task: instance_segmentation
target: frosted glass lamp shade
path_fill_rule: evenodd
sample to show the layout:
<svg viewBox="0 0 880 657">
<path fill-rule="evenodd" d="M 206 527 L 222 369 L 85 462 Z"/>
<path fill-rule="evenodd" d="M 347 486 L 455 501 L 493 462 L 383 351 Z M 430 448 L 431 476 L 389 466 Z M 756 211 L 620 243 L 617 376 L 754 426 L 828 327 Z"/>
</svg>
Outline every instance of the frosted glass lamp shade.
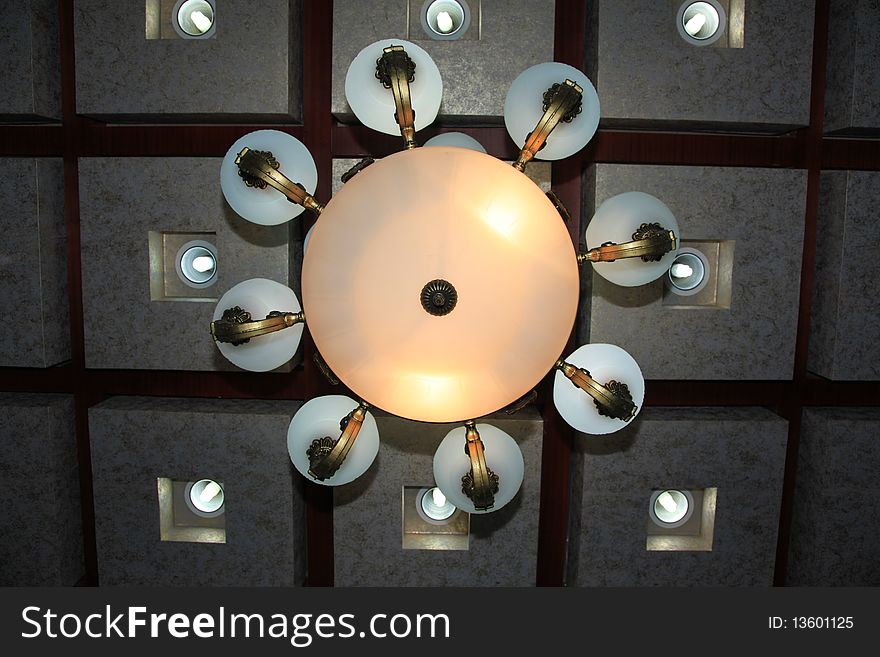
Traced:
<svg viewBox="0 0 880 657">
<path fill-rule="evenodd" d="M 274 333 L 253 338 L 245 344 L 233 345 L 231 343 L 215 342 L 224 357 L 235 365 L 246 370 L 259 372 L 270 371 L 288 362 L 297 351 L 303 331 L 303 324 L 299 323 Z M 225 310 L 237 306 L 250 313 L 253 320 L 265 319 L 271 311 L 298 312 L 302 309 L 294 292 L 284 285 L 268 279 L 254 278 L 239 283 L 225 293 L 218 302 L 213 315 L 213 321 L 221 319 Z"/>
<path fill-rule="evenodd" d="M 469 135 L 459 132 L 448 132 L 439 134 L 425 142 L 423 146 L 449 146 L 469 149 L 481 152 L 486 154 L 486 149 L 475 139 Z"/>
<path fill-rule="evenodd" d="M 509 135 L 518 148 L 523 146 L 529 133 L 533 131 L 544 112 L 542 105 L 544 93 L 556 83 L 562 83 L 567 79 L 574 81 L 582 88 L 582 111 L 569 123 L 560 122 L 547 139 L 544 147 L 534 157 L 543 160 L 558 160 L 569 156 L 581 150 L 593 136 L 598 128 L 600 113 L 599 99 L 595 88 L 584 73 L 568 65 L 556 62 L 547 62 L 530 67 L 521 73 L 513 82 L 506 97 L 504 108 L 504 121 Z"/>
<path fill-rule="evenodd" d="M 322 481 L 314 479 L 308 472 L 310 465 L 307 451 L 314 440 L 328 436 L 336 440 L 341 434 L 340 421 L 358 406 L 358 402 L 346 396 L 338 395 L 329 395 L 312 399 L 303 405 L 297 412 L 289 425 L 287 442 L 289 457 L 298 471 L 309 480 L 318 484 L 333 486 L 349 483 L 363 474 L 374 461 L 379 449 L 379 434 L 375 419 L 368 411 L 359 432 L 345 460 L 334 475 Z"/>
<path fill-rule="evenodd" d="M 588 249 L 596 248 L 607 242 L 613 242 L 619 244 L 632 241 L 632 236 L 642 223 L 659 223 L 663 228 L 674 231 L 678 247 L 681 238 L 678 224 L 670 209 L 656 197 L 646 193 L 635 191 L 620 194 L 605 200 L 596 211 L 586 229 L 585 240 Z M 673 263 L 678 252 L 677 248 L 665 254 L 658 262 L 645 262 L 639 257 L 622 259 L 612 262 L 598 262 L 592 263 L 597 273 L 613 283 L 623 286 L 637 286 L 646 284 L 664 275 Z"/>
<path fill-rule="evenodd" d="M 625 350 L 610 344 L 587 344 L 577 349 L 563 360 L 577 367 L 586 369 L 594 380 L 603 385 L 612 380 L 627 384 L 636 408 L 636 415 L 640 411 L 644 400 L 645 386 L 643 375 L 637 363 Z M 597 435 L 612 433 L 626 426 L 630 422 L 600 415 L 592 397 L 574 385 L 561 371 L 557 371 L 554 380 L 553 398 L 556 408 L 567 423 L 580 432 Z"/>
<path fill-rule="evenodd" d="M 433 462 L 434 476 L 437 486 L 452 504 L 468 513 L 490 513 L 500 509 L 512 500 L 521 487 L 524 474 L 524 463 L 521 451 L 517 443 L 510 435 L 494 426 L 486 424 L 477 424 L 476 427 L 483 442 L 487 466 L 499 476 L 499 489 L 495 496 L 494 506 L 487 510 L 477 510 L 471 500 L 462 490 L 462 478 L 470 469 L 470 460 L 465 448 L 466 440 L 464 427 L 458 427 L 449 432 L 436 450 Z"/>
<path fill-rule="evenodd" d="M 303 243 L 303 256 L 308 248 L 311 237 L 315 227 L 314 223 L 307 232 L 304 238 Z"/>
<path fill-rule="evenodd" d="M 415 113 L 415 125 L 416 132 L 429 125 L 435 120 L 441 103 L 443 86 L 438 68 L 430 56 L 425 50 L 411 42 L 400 39 L 385 39 L 369 45 L 356 56 L 349 67 L 345 82 L 345 93 L 348 104 L 359 120 L 367 127 L 390 135 L 400 135 L 400 129 L 394 118 L 395 108 L 393 93 L 390 89 L 386 89 L 376 77 L 376 62 L 382 56 L 384 48 L 394 45 L 402 45 L 416 66 L 414 80 L 410 85 L 411 102 Z"/>
<path fill-rule="evenodd" d="M 235 160 L 239 152 L 245 147 L 261 151 L 270 151 L 280 164 L 279 171 L 292 181 L 300 183 L 309 194 L 313 194 L 318 180 L 316 165 L 308 149 L 294 136 L 275 130 L 258 130 L 241 137 L 228 150 L 221 164 L 221 188 L 228 203 L 241 217 L 256 224 L 267 225 L 277 225 L 288 221 L 302 213 L 305 208 L 288 200 L 282 193 L 270 187 L 263 189 L 248 187 L 239 175 Z"/>
<path fill-rule="evenodd" d="M 402 151 L 383 158 L 352 177 L 327 204 L 312 233 L 303 263 L 302 296 L 310 333 L 331 370 L 360 398 L 395 415 L 427 422 L 453 422 L 478 418 L 503 407 L 530 391 L 550 370 L 565 347 L 578 309 L 579 275 L 571 239 L 553 204 L 531 180 L 497 158 L 467 149 L 441 146 Z M 443 317 L 428 313 L 421 300 L 429 283 L 439 279 L 448 282 L 457 292 L 457 304 Z"/>
</svg>

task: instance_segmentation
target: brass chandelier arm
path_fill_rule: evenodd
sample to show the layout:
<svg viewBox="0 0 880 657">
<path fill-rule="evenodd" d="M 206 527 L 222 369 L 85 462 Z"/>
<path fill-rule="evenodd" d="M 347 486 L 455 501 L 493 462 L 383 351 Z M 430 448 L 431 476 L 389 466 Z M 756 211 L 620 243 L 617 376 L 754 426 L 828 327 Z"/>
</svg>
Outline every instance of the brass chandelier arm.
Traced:
<svg viewBox="0 0 880 657">
<path fill-rule="evenodd" d="M 462 478 L 462 492 L 471 499 L 476 510 L 487 510 L 493 508 L 495 500 L 494 496 L 499 490 L 499 477 L 488 466 L 485 459 L 484 446 L 473 420 L 465 421 L 466 437 L 466 452 L 470 460 L 470 469 Z"/>
<path fill-rule="evenodd" d="M 415 113 L 412 104 L 410 84 L 414 79 L 415 64 L 402 46 L 393 45 L 383 49 L 383 55 L 377 61 L 377 67 L 376 76 L 385 88 L 392 89 L 395 105 L 395 113 L 394 118 L 398 125 L 407 150 L 416 148 L 414 120 Z"/>
<path fill-rule="evenodd" d="M 512 415 L 520 411 L 530 404 L 537 400 L 538 396 L 537 390 L 534 389 L 500 411 L 507 415 Z"/>
<path fill-rule="evenodd" d="M 637 410 L 626 385 L 613 381 L 605 385 L 598 383 L 587 370 L 575 366 L 559 359 L 555 366 L 576 386 L 593 398 L 600 414 L 627 422 L 635 416 Z"/>
<path fill-rule="evenodd" d="M 612 262 L 619 259 L 641 257 L 644 262 L 658 261 L 667 253 L 677 248 L 677 238 L 672 230 L 668 230 L 656 223 L 650 224 L 642 224 L 633 235 L 633 241 L 621 244 L 607 243 L 578 255 L 578 263 L 591 262 Z"/>
<path fill-rule="evenodd" d="M 581 110 L 583 90 L 576 82 L 567 79 L 562 83 L 556 84 L 548 90 L 544 97 L 544 112 L 533 131 L 528 135 L 517 160 L 513 165 L 518 171 L 524 171 L 527 163 L 536 156 L 538 152 L 545 144 L 548 137 L 561 121 L 570 122 Z"/>
<path fill-rule="evenodd" d="M 213 321 L 210 326 L 211 334 L 215 341 L 237 345 L 247 343 L 250 339 L 279 331 L 305 321 L 304 312 L 288 312 L 272 311 L 264 320 L 252 320 L 250 313 L 237 306 L 236 307 L 225 310 L 221 319 Z"/>
<path fill-rule="evenodd" d="M 307 452 L 310 464 L 308 473 L 317 480 L 323 481 L 333 476 L 342 465 L 353 446 L 365 419 L 369 405 L 365 402 L 361 401 L 357 408 L 343 421 L 345 424 L 340 437 L 334 441 L 328 437 L 320 438 L 313 441 Z"/>
<path fill-rule="evenodd" d="M 569 223 L 571 219 L 571 215 L 559 197 L 551 190 L 545 194 L 559 214 L 562 219 L 565 223 Z"/>
<path fill-rule="evenodd" d="M 258 151 L 245 147 L 238 154 L 235 160 L 240 175 L 248 186 L 254 186 L 262 188 L 270 186 L 285 195 L 290 202 L 300 205 L 318 214 L 322 212 L 324 206 L 308 193 L 302 185 L 292 181 L 279 171 L 279 164 L 270 151 Z"/>
</svg>

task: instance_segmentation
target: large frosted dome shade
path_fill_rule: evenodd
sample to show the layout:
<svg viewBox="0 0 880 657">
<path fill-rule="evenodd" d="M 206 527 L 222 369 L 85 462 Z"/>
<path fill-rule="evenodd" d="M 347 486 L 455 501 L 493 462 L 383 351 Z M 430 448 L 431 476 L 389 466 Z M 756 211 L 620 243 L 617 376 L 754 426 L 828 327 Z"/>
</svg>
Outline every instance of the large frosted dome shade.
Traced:
<svg viewBox="0 0 880 657">
<path fill-rule="evenodd" d="M 384 48 L 394 45 L 402 46 L 416 66 L 414 80 L 409 86 L 412 106 L 415 112 L 414 125 L 416 132 L 431 124 L 436 118 L 442 98 L 443 84 L 438 68 L 430 56 L 425 50 L 411 42 L 400 39 L 376 41 L 362 50 L 351 63 L 345 79 L 345 94 L 347 102 L 358 119 L 367 127 L 390 135 L 400 135 L 400 129 L 394 118 L 396 110 L 392 91 L 385 88 L 376 77 L 376 62 L 382 57 Z"/>
<path fill-rule="evenodd" d="M 481 143 L 472 137 L 464 133 L 458 132 L 449 132 L 439 134 L 425 142 L 423 146 L 427 147 L 442 146 L 450 146 L 469 149 L 481 152 L 486 154 L 486 150 Z"/>
<path fill-rule="evenodd" d="M 245 147 L 255 150 L 271 152 L 280 165 L 278 170 L 292 181 L 300 183 L 309 194 L 314 194 L 318 178 L 315 162 L 307 148 L 295 137 L 276 130 L 258 130 L 243 136 L 232 145 L 225 155 L 221 165 L 221 188 L 228 203 L 243 218 L 254 223 L 264 225 L 276 225 L 286 222 L 302 213 L 305 207 L 290 202 L 284 194 L 271 187 L 263 189 L 248 187 L 239 175 L 235 160 L 239 152 Z"/>
<path fill-rule="evenodd" d="M 568 65 L 556 62 L 548 62 L 533 66 L 521 73 L 513 82 L 506 97 L 504 108 L 504 120 L 508 134 L 520 149 L 543 115 L 543 94 L 556 83 L 564 83 L 567 78 L 575 82 L 582 88 L 582 111 L 570 123 L 560 122 L 547 138 L 545 145 L 534 157 L 540 160 L 557 160 L 570 156 L 582 149 L 594 135 L 598 127 L 600 114 L 599 98 L 593 85 L 584 73 Z"/>
<path fill-rule="evenodd" d="M 588 249 L 596 248 L 607 242 L 619 244 L 632 241 L 633 232 L 643 223 L 658 223 L 667 230 L 673 230 L 679 247 L 681 237 L 678 223 L 670 209 L 657 198 L 647 193 L 633 191 L 616 195 L 606 200 L 599 206 L 587 227 L 585 235 L 586 244 Z M 623 286 L 640 286 L 655 280 L 664 274 L 671 266 L 678 253 L 677 247 L 663 256 L 658 262 L 645 262 L 640 257 L 620 259 L 613 262 L 598 262 L 592 263 L 597 273 L 613 283 Z"/>
<path fill-rule="evenodd" d="M 565 346 L 575 320 L 579 289 L 578 267 L 571 239 L 555 208 L 535 183 L 512 167 L 488 155 L 465 149 L 439 146 L 396 153 L 372 164 L 346 183 L 325 208 L 313 231 L 304 260 L 302 280 L 303 303 L 311 335 L 330 368 L 359 398 L 399 416 L 429 422 L 452 422 L 480 417 L 511 403 L 531 390 L 553 366 Z M 419 300 L 425 284 L 442 278 L 456 288 L 456 306 L 445 316 L 429 315 Z"/>
</svg>

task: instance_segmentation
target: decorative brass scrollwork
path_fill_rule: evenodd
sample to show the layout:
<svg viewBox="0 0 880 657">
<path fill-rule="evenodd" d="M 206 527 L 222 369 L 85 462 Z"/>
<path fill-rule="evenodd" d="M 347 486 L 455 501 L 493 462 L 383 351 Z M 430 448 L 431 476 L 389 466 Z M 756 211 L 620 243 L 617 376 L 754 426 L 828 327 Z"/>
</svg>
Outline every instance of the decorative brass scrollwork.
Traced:
<svg viewBox="0 0 880 657">
<path fill-rule="evenodd" d="M 462 491 L 473 503 L 476 510 L 487 510 L 493 508 L 495 500 L 494 495 L 499 491 L 499 477 L 486 464 L 484 446 L 473 420 L 465 421 L 466 437 L 466 443 L 465 450 L 470 460 L 470 469 L 462 478 Z"/>
<path fill-rule="evenodd" d="M 341 420 L 341 436 L 335 440 L 328 436 L 313 440 L 306 453 L 309 459 L 310 466 L 307 473 L 319 481 L 323 481 L 333 476 L 342 465 L 354 444 L 365 419 L 369 405 L 362 401 L 353 412 Z"/>
<path fill-rule="evenodd" d="M 212 336 L 216 342 L 229 343 L 236 346 L 249 342 L 251 338 L 257 337 L 279 331 L 305 321 L 305 317 L 302 311 L 295 313 L 291 312 L 271 311 L 264 320 L 252 320 L 250 313 L 238 306 L 224 310 L 221 320 L 212 321 L 210 328 Z"/>
<path fill-rule="evenodd" d="M 386 89 L 391 89 L 394 97 L 396 111 L 394 117 L 398 125 L 405 144 L 406 150 L 416 148 L 414 120 L 415 112 L 413 108 L 409 84 L 414 81 L 415 70 L 416 66 L 403 47 L 398 45 L 392 45 L 383 49 L 383 55 L 377 60 L 376 77 Z"/>
<path fill-rule="evenodd" d="M 270 151 L 258 151 L 245 147 L 238 154 L 235 160 L 239 175 L 248 186 L 264 189 L 270 186 L 285 195 L 290 202 L 300 205 L 318 214 L 322 211 L 324 206 L 308 193 L 302 185 L 292 181 L 279 171 L 279 163 Z"/>
<path fill-rule="evenodd" d="M 555 365 L 572 383 L 592 397 L 600 415 L 615 418 L 627 422 L 636 416 L 637 409 L 627 385 L 613 380 L 604 385 L 597 382 L 586 369 L 577 367 L 559 359 Z"/>
<path fill-rule="evenodd" d="M 518 171 L 524 171 L 527 163 L 543 148 L 550 133 L 557 127 L 560 122 L 570 122 L 581 112 L 582 106 L 583 89 L 574 81 L 567 79 L 562 83 L 555 84 L 545 92 L 543 106 L 544 112 L 533 131 L 527 135 L 526 139 L 518 158 L 513 165 Z"/>
<path fill-rule="evenodd" d="M 619 259 L 641 257 L 644 262 L 658 261 L 667 253 L 677 248 L 677 239 L 673 231 L 665 229 L 658 223 L 643 223 L 632 235 L 633 241 L 620 244 L 609 242 L 578 255 L 578 263 L 582 264 L 587 261 L 594 262 L 612 262 Z"/>
</svg>

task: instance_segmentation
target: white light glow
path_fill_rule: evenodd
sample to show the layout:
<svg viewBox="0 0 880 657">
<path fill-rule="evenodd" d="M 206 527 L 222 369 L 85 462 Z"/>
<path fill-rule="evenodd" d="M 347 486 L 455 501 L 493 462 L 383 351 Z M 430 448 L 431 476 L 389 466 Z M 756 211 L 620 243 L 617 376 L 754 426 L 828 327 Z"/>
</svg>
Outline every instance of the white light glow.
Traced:
<svg viewBox="0 0 880 657">
<path fill-rule="evenodd" d="M 685 278 L 689 277 L 693 275 L 694 271 L 692 267 L 686 264 L 682 263 L 677 263 L 672 265 L 671 269 L 671 273 L 672 277 L 677 278 Z"/>
<path fill-rule="evenodd" d="M 204 503 L 210 503 L 222 490 L 219 484 L 213 481 L 212 481 L 206 485 L 199 495 L 200 501 Z"/>
<path fill-rule="evenodd" d="M 686 31 L 689 35 L 694 36 L 703 28 L 707 21 L 706 15 L 702 13 L 697 13 L 686 23 L 685 28 Z"/>
<path fill-rule="evenodd" d="M 449 519 L 456 512 L 456 507 L 448 501 L 447 497 L 442 493 L 438 486 L 426 491 L 421 495 L 421 499 L 417 502 L 420 506 L 423 513 L 429 519 L 441 523 Z"/>
<path fill-rule="evenodd" d="M 215 266 L 215 262 L 213 258 L 209 256 L 199 256 L 194 258 L 192 264 L 193 269 L 198 272 L 203 273 L 213 270 Z"/>
<path fill-rule="evenodd" d="M 224 490 L 220 484 L 210 479 L 202 479 L 188 485 L 188 496 L 191 510 L 198 515 L 209 514 L 206 518 L 223 513 L 223 509 L 225 500 Z"/>
<path fill-rule="evenodd" d="M 680 490 L 670 489 L 659 493 L 653 500 L 653 518 L 663 526 L 677 526 L 686 521 L 689 516 L 690 504 L 689 494 Z"/>
<path fill-rule="evenodd" d="M 678 506 L 669 491 L 665 491 L 659 496 L 657 500 L 666 511 L 670 513 L 674 513 Z"/>
<path fill-rule="evenodd" d="M 440 32 L 444 33 L 448 33 L 452 30 L 454 25 L 453 20 L 449 12 L 442 11 L 437 14 L 437 27 Z"/>
<path fill-rule="evenodd" d="M 197 29 L 203 34 L 211 28 L 212 20 L 199 10 L 195 10 L 190 16 L 190 19 Z"/>
</svg>

